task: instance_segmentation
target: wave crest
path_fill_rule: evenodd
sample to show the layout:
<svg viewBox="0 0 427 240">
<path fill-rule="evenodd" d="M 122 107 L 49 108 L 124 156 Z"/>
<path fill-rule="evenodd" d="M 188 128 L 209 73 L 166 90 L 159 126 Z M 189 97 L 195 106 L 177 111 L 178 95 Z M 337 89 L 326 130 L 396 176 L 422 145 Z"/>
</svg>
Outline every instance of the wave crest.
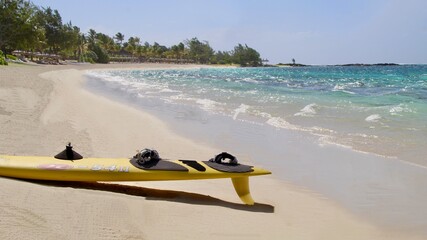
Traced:
<svg viewBox="0 0 427 240">
<path fill-rule="evenodd" d="M 319 106 L 316 104 L 314 103 L 306 105 L 302 110 L 301 108 L 300 112 L 294 114 L 294 116 L 301 116 L 310 117 L 314 116 L 317 112 L 317 109 L 319 109 Z"/>
</svg>

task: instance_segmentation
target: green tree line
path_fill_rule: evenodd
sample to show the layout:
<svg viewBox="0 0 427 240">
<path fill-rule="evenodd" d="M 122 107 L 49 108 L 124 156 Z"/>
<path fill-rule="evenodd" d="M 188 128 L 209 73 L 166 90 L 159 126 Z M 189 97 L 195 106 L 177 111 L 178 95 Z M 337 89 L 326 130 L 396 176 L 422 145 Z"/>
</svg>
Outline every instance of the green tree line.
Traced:
<svg viewBox="0 0 427 240">
<path fill-rule="evenodd" d="M 140 37 L 131 36 L 125 41 L 125 35 L 119 32 L 113 36 L 109 36 L 91 29 L 86 33 L 82 33 L 78 27 L 69 22 L 64 23 L 59 12 L 48 7 L 46 8 L 38 6 L 27 0 L 0 0 L 0 49 L 6 54 L 11 54 L 14 50 L 18 50 L 56 54 L 65 59 L 74 59 L 81 62 L 104 63 L 129 59 L 137 60 L 164 59 L 185 60 L 189 62 L 204 64 L 237 64 L 243 66 L 261 66 L 262 62 L 259 54 L 256 50 L 245 45 L 239 44 L 230 51 L 216 51 L 210 46 L 208 41 L 201 41 L 195 37 L 169 47 L 155 43 L 142 42 Z"/>
</svg>

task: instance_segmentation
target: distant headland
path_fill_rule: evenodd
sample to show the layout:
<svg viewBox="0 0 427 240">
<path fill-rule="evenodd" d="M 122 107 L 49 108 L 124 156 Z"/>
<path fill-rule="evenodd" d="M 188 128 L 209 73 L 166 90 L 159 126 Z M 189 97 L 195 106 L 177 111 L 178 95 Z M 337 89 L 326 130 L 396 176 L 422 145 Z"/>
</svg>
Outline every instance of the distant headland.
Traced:
<svg viewBox="0 0 427 240">
<path fill-rule="evenodd" d="M 373 64 L 357 63 L 351 63 L 349 64 L 344 64 L 328 65 L 325 66 L 333 66 L 352 67 L 357 67 L 376 66 L 400 66 L 400 64 L 394 63 L 377 63 Z M 269 65 L 267 66 L 276 67 L 307 67 L 316 66 L 314 65 L 309 65 L 297 63 L 279 63 L 275 65 Z"/>
<path fill-rule="evenodd" d="M 368 64 L 360 63 L 356 63 L 354 64 L 350 64 L 334 65 L 335 66 L 399 66 L 399 64 L 393 63 L 384 63 Z"/>
</svg>

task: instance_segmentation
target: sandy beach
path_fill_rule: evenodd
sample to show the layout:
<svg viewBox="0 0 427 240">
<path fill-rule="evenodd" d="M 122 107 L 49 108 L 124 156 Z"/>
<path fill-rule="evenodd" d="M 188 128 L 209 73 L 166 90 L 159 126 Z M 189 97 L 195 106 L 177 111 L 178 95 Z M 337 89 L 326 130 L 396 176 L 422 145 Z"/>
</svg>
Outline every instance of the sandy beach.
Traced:
<svg viewBox="0 0 427 240">
<path fill-rule="evenodd" d="M 256 203 L 255 207 L 242 205 L 229 180 L 107 183 L 71 183 L 37 182 L 0 178 L 0 234 L 3 239 L 209 239 L 424 239 L 416 234 L 378 226 L 353 213 L 333 200 L 312 191 L 278 179 L 274 174 L 274 169 L 270 169 L 274 175 L 251 178 L 251 191 Z M 104 68 L 112 69 L 121 68 L 135 69 L 182 68 L 195 67 L 187 65 L 143 64 L 74 65 L 56 66 L 21 65 L 13 64 L 7 67 L 0 67 L 0 154 L 51 156 L 61 151 L 68 142 L 72 142 L 76 150 L 86 157 L 129 157 L 138 149 L 146 147 L 154 148 L 168 158 L 208 159 L 222 150 L 179 136 L 164 122 L 148 113 L 94 94 L 83 88 L 85 79 L 83 75 L 86 70 Z"/>
</svg>

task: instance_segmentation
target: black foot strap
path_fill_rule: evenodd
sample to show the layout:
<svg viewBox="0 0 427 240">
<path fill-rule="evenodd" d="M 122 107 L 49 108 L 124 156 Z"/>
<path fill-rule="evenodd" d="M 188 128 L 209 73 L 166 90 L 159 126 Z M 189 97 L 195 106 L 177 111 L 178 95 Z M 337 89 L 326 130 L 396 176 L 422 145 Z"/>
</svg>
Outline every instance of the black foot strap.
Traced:
<svg viewBox="0 0 427 240">
<path fill-rule="evenodd" d="M 236 158 L 232 155 L 226 152 L 222 152 L 213 158 L 208 161 L 204 161 L 205 164 L 214 169 L 222 172 L 237 173 L 253 172 L 252 166 L 239 164 Z"/>
<path fill-rule="evenodd" d="M 189 170 L 183 166 L 179 164 L 170 161 L 158 159 L 153 159 L 143 164 L 140 164 L 136 158 L 132 158 L 131 160 L 130 158 L 130 163 L 134 166 L 140 169 L 147 170 L 155 170 L 174 171 L 183 171 L 188 172 Z"/>
</svg>

